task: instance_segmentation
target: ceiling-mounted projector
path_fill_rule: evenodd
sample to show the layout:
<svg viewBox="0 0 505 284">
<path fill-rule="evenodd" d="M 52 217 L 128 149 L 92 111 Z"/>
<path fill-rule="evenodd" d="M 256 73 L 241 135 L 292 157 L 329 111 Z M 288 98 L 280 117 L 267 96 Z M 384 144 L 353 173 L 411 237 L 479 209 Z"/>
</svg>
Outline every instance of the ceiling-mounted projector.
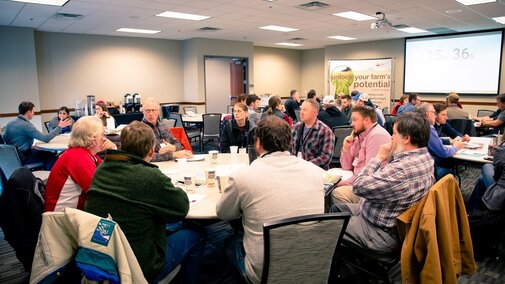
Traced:
<svg viewBox="0 0 505 284">
<path fill-rule="evenodd" d="M 377 21 L 371 24 L 371 29 L 375 29 L 390 28 L 392 27 L 392 23 L 388 20 L 386 18 L 384 13 L 382 12 L 376 12 L 376 16 L 378 19 Z"/>
</svg>

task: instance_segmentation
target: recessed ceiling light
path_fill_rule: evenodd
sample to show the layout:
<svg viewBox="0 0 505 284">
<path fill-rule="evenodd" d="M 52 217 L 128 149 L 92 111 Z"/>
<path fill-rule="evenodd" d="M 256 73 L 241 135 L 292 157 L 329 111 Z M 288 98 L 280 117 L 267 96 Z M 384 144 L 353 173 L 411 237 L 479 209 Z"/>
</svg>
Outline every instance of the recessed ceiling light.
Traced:
<svg viewBox="0 0 505 284">
<path fill-rule="evenodd" d="M 50 5 L 57 6 L 63 6 L 69 0 L 10 0 L 16 2 L 20 2 L 36 4 Z"/>
<path fill-rule="evenodd" d="M 126 32 L 133 33 L 150 34 L 155 34 L 160 32 L 162 31 L 156 30 L 139 29 L 129 28 L 121 28 L 116 30 L 118 32 Z"/>
<path fill-rule="evenodd" d="M 496 0 L 455 0 L 458 2 L 464 5 L 473 5 L 487 3 L 496 2 Z"/>
<path fill-rule="evenodd" d="M 494 20 L 499 23 L 504 24 L 505 24 L 505 16 L 500 16 L 502 17 L 497 17 L 491 18 Z"/>
<path fill-rule="evenodd" d="M 283 32 L 291 32 L 299 30 L 300 29 L 286 27 L 271 25 L 267 26 L 259 27 L 260 29 L 264 29 L 269 30 Z"/>
<path fill-rule="evenodd" d="M 302 44 L 296 43 L 282 42 L 280 43 L 276 43 L 276 45 L 288 46 L 293 47 L 298 47 L 304 45 Z"/>
<path fill-rule="evenodd" d="M 339 36 L 328 36 L 328 38 L 339 40 L 346 40 L 344 41 L 351 40 L 355 40 L 356 38 L 344 36 L 337 35 Z"/>
<path fill-rule="evenodd" d="M 408 27 L 404 28 L 400 28 L 396 30 L 408 33 L 424 33 L 428 32 L 428 31 L 421 29 L 413 27 Z"/>
<path fill-rule="evenodd" d="M 352 11 L 346 11 L 348 12 L 344 12 L 332 14 L 332 15 L 341 17 L 358 21 L 372 20 L 376 20 L 378 18 L 364 14 Z"/>
<path fill-rule="evenodd" d="M 449 10 L 446 10 L 445 13 L 448 14 L 454 14 L 462 12 L 462 10 L 458 9 L 453 9 Z"/>
<path fill-rule="evenodd" d="M 156 16 L 172 18 L 190 20 L 199 21 L 203 20 L 208 19 L 211 17 L 209 16 L 205 16 L 193 14 L 182 13 L 176 12 L 166 11 L 164 12 L 156 15 Z"/>
</svg>

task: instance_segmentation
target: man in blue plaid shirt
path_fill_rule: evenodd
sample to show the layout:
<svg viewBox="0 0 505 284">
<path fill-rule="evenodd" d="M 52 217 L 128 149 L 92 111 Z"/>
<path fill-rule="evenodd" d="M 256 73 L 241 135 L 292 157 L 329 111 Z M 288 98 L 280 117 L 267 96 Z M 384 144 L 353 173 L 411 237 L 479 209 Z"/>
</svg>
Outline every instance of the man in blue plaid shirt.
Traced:
<svg viewBox="0 0 505 284">
<path fill-rule="evenodd" d="M 292 154 L 302 158 L 307 161 L 311 162 L 320 167 L 327 170 L 332 159 L 334 149 L 335 137 L 333 131 L 325 124 L 317 119 L 319 109 L 319 105 L 315 99 L 308 99 L 302 104 L 300 114 L 301 122 L 299 122 L 292 128 L 292 137 L 290 145 L 290 151 Z"/>
<path fill-rule="evenodd" d="M 359 205 L 346 203 L 334 205 L 333 211 L 350 212 L 352 215 L 344 236 L 344 242 L 367 249 L 379 254 L 388 254 L 399 249 L 401 245 L 396 228 L 396 217 L 400 215 L 423 197 L 434 183 L 434 162 L 427 148 L 430 135 L 430 125 L 427 119 L 415 113 L 408 113 L 397 118 L 394 125 L 392 138 L 391 142 L 381 146 L 375 158 L 372 158 L 356 179 L 353 186 L 353 192 L 362 198 Z M 381 166 L 384 161 L 388 161 L 385 165 Z"/>
</svg>

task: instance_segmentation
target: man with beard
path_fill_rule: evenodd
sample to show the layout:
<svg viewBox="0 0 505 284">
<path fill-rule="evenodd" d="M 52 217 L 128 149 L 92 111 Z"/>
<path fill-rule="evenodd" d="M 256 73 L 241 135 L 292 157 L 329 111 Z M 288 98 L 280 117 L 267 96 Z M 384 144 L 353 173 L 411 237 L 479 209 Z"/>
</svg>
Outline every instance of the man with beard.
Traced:
<svg viewBox="0 0 505 284">
<path fill-rule="evenodd" d="M 360 204 L 337 204 L 332 207 L 333 211 L 348 212 L 352 214 L 344 236 L 344 241 L 348 244 L 369 250 L 379 254 L 388 254 L 400 248 L 401 244 L 396 227 L 397 226 L 396 217 L 402 214 L 425 195 L 434 183 L 434 162 L 427 148 L 430 137 L 430 124 L 427 119 L 416 113 L 409 113 L 397 118 L 394 125 L 392 138 L 390 142 L 381 146 L 376 156 L 371 159 L 355 180 L 352 191 L 361 198 Z"/>
<path fill-rule="evenodd" d="M 353 132 L 344 139 L 341 151 L 340 162 L 344 170 L 353 170 L 353 175 L 347 179 L 341 181 L 336 189 L 332 193 L 332 197 L 333 203 L 358 203 L 360 198 L 353 193 L 352 186 L 357 176 L 371 159 L 376 156 L 380 146 L 389 142 L 392 136 L 382 127 L 377 122 L 377 117 L 373 108 L 366 106 L 354 106 L 351 116 Z"/>
</svg>

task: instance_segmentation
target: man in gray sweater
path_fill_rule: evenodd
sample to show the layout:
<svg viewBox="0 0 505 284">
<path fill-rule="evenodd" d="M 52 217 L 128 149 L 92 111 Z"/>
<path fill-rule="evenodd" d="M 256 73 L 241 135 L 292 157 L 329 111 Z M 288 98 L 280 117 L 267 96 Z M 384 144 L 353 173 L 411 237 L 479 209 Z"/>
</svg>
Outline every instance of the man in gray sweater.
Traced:
<svg viewBox="0 0 505 284">
<path fill-rule="evenodd" d="M 242 224 L 244 228 L 244 235 L 240 234 L 230 237 L 226 242 L 226 253 L 232 264 L 242 275 L 254 283 L 259 283 L 262 275 L 263 259 L 263 223 L 285 218 L 309 214 L 324 213 L 323 170 L 311 163 L 290 155 L 289 148 L 291 137 L 290 127 L 285 121 L 274 116 L 270 116 L 260 121 L 255 130 L 255 146 L 259 159 L 255 160 L 249 167 L 236 172 L 230 176 L 230 180 L 221 197 L 216 209 L 218 217 L 224 220 L 232 220 L 242 217 Z M 257 179 L 252 177 L 262 177 Z"/>
<path fill-rule="evenodd" d="M 51 170 L 51 169 L 57 158 L 55 153 L 34 149 L 31 148 L 35 139 L 45 142 L 48 142 L 61 133 L 62 129 L 73 124 L 71 119 L 60 120 L 59 124 L 50 133 L 46 134 L 41 133 L 30 121 L 35 116 L 35 105 L 31 102 L 24 101 L 18 107 L 18 111 L 19 115 L 13 120 L 8 123 L 5 128 L 4 139 L 6 144 L 12 145 L 16 147 L 19 153 L 23 165 L 33 163 L 44 162 L 44 170 Z"/>
</svg>

